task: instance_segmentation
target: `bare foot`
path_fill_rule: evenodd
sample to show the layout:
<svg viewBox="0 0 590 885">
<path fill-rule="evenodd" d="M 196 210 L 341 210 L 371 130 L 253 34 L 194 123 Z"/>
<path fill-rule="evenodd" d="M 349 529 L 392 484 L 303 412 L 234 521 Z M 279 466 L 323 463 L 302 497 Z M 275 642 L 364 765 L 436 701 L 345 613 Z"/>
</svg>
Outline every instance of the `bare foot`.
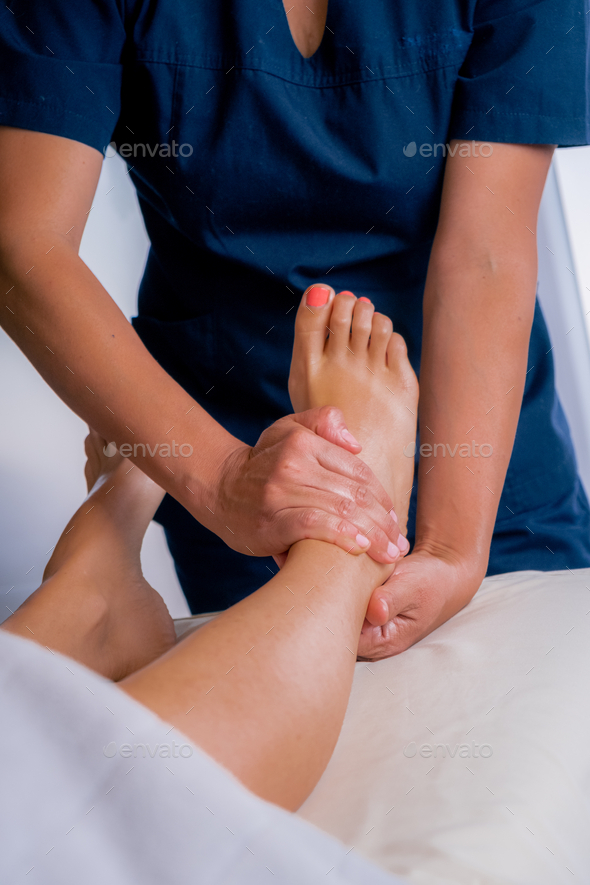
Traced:
<svg viewBox="0 0 590 885">
<path fill-rule="evenodd" d="M 418 382 L 408 359 L 404 339 L 393 331 L 391 319 L 377 312 L 369 301 L 357 299 L 352 293 L 341 293 L 334 297 L 329 289 L 331 298 L 326 305 L 308 307 L 304 295 L 296 317 L 294 347 L 289 382 L 289 392 L 295 412 L 326 404 L 339 407 L 343 412 L 350 430 L 363 447 L 360 457 L 375 473 L 392 499 L 401 529 L 405 533 L 410 495 L 413 479 L 414 457 L 408 455 L 415 443 L 418 394 Z"/>
<path fill-rule="evenodd" d="M 93 667 L 113 679 L 118 680 L 140 668 L 168 650 L 175 642 L 174 625 L 163 599 L 145 580 L 141 571 L 140 552 L 144 534 L 163 496 L 163 491 L 139 469 L 118 454 L 111 455 L 105 441 L 91 429 L 85 444 L 88 461 L 84 472 L 91 492 L 64 531 L 45 569 L 44 583 L 38 591 L 57 593 L 63 604 L 78 606 L 88 613 L 87 622 L 93 636 L 88 641 L 98 654 L 99 663 Z"/>
</svg>

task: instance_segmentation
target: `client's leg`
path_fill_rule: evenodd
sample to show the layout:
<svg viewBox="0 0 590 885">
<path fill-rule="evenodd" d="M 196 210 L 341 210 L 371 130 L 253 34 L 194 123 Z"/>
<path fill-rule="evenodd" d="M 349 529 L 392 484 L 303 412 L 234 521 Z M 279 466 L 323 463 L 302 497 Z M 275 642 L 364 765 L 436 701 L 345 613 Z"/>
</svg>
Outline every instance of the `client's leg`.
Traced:
<svg viewBox="0 0 590 885">
<path fill-rule="evenodd" d="M 140 553 L 143 536 L 163 496 L 162 490 L 139 470 L 119 455 L 107 459 L 102 452 L 104 441 L 92 430 L 86 441 L 87 463 L 85 470 L 90 494 L 66 527 L 45 570 L 43 583 L 3 625 L 2 629 L 24 636 L 69 656 L 108 677 L 117 680 L 145 665 L 169 649 L 175 642 L 174 626 L 163 600 L 144 579 L 141 572 Z"/>
<path fill-rule="evenodd" d="M 291 809 L 297 808 L 313 788 L 329 760 L 341 727 L 351 686 L 359 634 L 372 590 L 389 575 L 393 567 L 377 564 L 366 556 L 351 556 L 329 544 L 305 540 L 293 546 L 283 569 L 267 584 L 180 643 L 160 659 L 124 680 L 120 687 L 184 732 L 261 796 Z M 297 318 L 290 391 L 296 409 L 329 403 L 343 409 L 348 425 L 363 446 L 362 456 L 378 475 L 402 512 L 400 523 L 405 523 L 407 495 L 412 483 L 413 459 L 403 456 L 403 448 L 414 439 L 418 384 L 409 364 L 402 339 L 393 335 L 390 320 L 374 313 L 371 305 L 342 294 L 331 304 L 311 310 L 302 303 Z"/>
</svg>

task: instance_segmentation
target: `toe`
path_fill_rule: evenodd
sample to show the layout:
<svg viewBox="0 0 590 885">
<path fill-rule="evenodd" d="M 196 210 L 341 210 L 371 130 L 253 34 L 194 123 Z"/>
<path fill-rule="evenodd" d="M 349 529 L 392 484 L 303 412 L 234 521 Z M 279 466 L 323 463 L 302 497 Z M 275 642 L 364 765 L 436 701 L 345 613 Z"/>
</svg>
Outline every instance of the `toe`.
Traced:
<svg viewBox="0 0 590 885">
<path fill-rule="evenodd" d="M 303 294 L 295 322 L 294 357 L 307 358 L 322 355 L 326 340 L 328 320 L 331 312 L 334 295 L 334 290 L 329 286 L 322 284 L 313 284 Z"/>
<path fill-rule="evenodd" d="M 393 370 L 398 369 L 403 369 L 405 363 L 409 363 L 407 357 L 407 350 L 405 341 L 403 337 L 397 333 L 392 333 L 387 344 L 387 356 L 389 368 Z"/>
<path fill-rule="evenodd" d="M 355 305 L 352 323 L 351 348 L 356 355 L 366 354 L 371 333 L 374 310 L 373 304 L 367 299 L 359 299 Z"/>
<path fill-rule="evenodd" d="M 342 292 L 335 296 L 332 306 L 332 311 L 327 325 L 329 333 L 328 348 L 330 352 L 335 353 L 342 351 L 351 350 L 350 343 L 350 333 L 354 308 L 357 301 L 353 293 L 347 292 Z"/>
<path fill-rule="evenodd" d="M 393 325 L 391 319 L 385 315 L 377 312 L 373 316 L 369 351 L 369 355 L 372 362 L 379 366 L 386 366 L 386 359 L 387 347 L 393 331 Z"/>
<path fill-rule="evenodd" d="M 395 382 L 398 387 L 403 390 L 417 403 L 418 395 L 418 382 L 416 376 L 408 358 L 406 344 L 404 338 L 395 332 L 391 334 L 387 347 L 387 362 L 389 371 L 395 375 Z"/>
</svg>

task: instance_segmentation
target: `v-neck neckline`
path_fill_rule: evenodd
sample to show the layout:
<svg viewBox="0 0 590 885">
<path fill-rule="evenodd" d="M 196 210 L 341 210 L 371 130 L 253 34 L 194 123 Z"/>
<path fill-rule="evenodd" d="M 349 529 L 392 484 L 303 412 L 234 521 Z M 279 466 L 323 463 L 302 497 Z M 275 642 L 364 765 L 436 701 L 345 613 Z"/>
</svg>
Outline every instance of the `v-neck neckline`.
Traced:
<svg viewBox="0 0 590 885">
<path fill-rule="evenodd" d="M 281 4 L 281 8 L 285 19 L 284 24 L 286 28 L 288 38 L 293 48 L 302 62 L 310 62 L 318 56 L 322 49 L 326 35 L 326 31 L 328 28 L 328 19 L 330 15 L 331 8 L 335 0 L 328 0 L 328 5 L 326 11 L 326 20 L 322 36 L 317 48 L 312 55 L 306 57 L 302 54 L 293 37 L 290 26 L 287 11 L 283 2 L 283 0 L 280 0 Z"/>
</svg>

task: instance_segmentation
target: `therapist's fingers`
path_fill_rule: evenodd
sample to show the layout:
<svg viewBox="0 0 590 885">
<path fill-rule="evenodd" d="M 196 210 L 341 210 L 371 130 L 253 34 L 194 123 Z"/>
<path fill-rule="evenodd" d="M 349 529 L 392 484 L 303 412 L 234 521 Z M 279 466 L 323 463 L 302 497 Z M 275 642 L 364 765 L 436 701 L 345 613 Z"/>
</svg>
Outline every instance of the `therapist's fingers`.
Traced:
<svg viewBox="0 0 590 885">
<path fill-rule="evenodd" d="M 398 563 L 394 572 L 388 580 L 374 591 L 367 610 L 367 617 L 359 639 L 358 654 L 361 659 L 377 660 L 400 653 L 430 633 L 465 606 L 477 591 L 483 577 L 480 573 L 475 562 L 435 555 L 424 551 L 416 551 Z"/>
<path fill-rule="evenodd" d="M 339 451 L 333 447 L 322 447 L 317 456 L 318 464 L 327 471 L 322 487 L 329 492 L 333 492 L 332 499 L 328 499 L 321 505 L 333 512 L 341 513 L 356 524 L 361 532 L 371 539 L 370 557 L 380 562 L 392 562 L 389 556 L 393 553 L 397 559 L 397 551 L 388 549 L 389 545 L 395 545 L 403 556 L 409 551 L 409 544 L 399 528 L 398 521 L 391 500 L 379 481 L 368 467 L 360 459 Z"/>
<path fill-rule="evenodd" d="M 341 431 L 343 425 L 338 410 L 324 408 L 282 418 L 265 430 L 253 448 L 241 446 L 225 460 L 215 513 L 232 534 L 223 538 L 235 549 L 255 555 L 280 555 L 301 539 L 314 539 L 334 543 L 352 554 L 367 551 L 374 560 L 384 563 L 396 562 L 406 545 L 401 539 L 397 523 L 391 511 L 392 502 L 368 466 L 343 445 L 337 445 L 320 436 L 313 428 L 319 428 L 328 433 Z"/>
<path fill-rule="evenodd" d="M 292 415 L 295 421 L 324 439 L 355 455 L 361 451 L 361 446 L 347 429 L 343 414 L 339 408 L 331 406 L 323 406 Z M 390 512 L 393 522 L 398 523 L 390 497 L 368 466 L 357 458 L 349 458 L 330 448 L 322 447 L 318 453 L 321 465 L 326 469 L 342 475 L 363 484 L 385 510 Z"/>
<path fill-rule="evenodd" d="M 363 487 L 344 477 L 338 478 L 339 487 L 337 492 L 330 491 L 335 482 L 333 473 L 326 471 L 314 477 L 313 491 L 308 481 L 306 485 L 294 490 L 291 495 L 289 509 L 283 512 L 292 532 L 304 532 L 303 537 L 334 541 L 337 536 L 342 536 L 337 544 L 348 551 L 351 546 L 348 539 L 355 539 L 358 532 L 365 540 L 357 543 L 361 549 L 352 549 L 352 553 L 367 551 L 376 562 L 389 563 L 397 560 L 401 555 L 400 546 L 402 542 L 398 527 L 388 514 Z M 350 534 L 352 525 L 355 529 L 355 535 Z M 321 538 L 318 534 L 318 530 L 325 532 Z"/>
<path fill-rule="evenodd" d="M 395 553 L 387 551 L 389 542 L 385 541 L 384 550 L 374 549 L 370 546 L 372 542 L 362 533 L 354 523 L 315 507 L 304 507 L 300 508 L 292 508 L 279 514 L 276 519 L 277 529 L 286 536 L 295 535 L 299 541 L 306 539 L 324 541 L 335 545 L 351 555 L 359 555 L 367 551 L 378 562 L 391 564 L 400 557 L 399 549 L 395 546 Z M 275 560 L 280 566 L 281 558 Z"/>
<path fill-rule="evenodd" d="M 438 573 L 438 582 L 432 583 L 432 572 L 438 572 L 438 568 L 431 569 L 428 562 L 421 562 L 419 555 L 411 555 L 398 564 L 394 573 L 381 587 L 376 588 L 370 601 L 365 622 L 359 639 L 358 652 L 359 659 L 377 660 L 401 653 L 424 637 L 447 619 L 443 614 L 445 596 L 453 594 L 443 574 Z"/>
<path fill-rule="evenodd" d="M 358 454 L 362 450 L 362 446 L 350 432 L 346 424 L 343 413 L 339 408 L 331 406 L 323 406 L 294 414 L 293 417 L 296 422 L 326 440 L 354 454 Z"/>
<path fill-rule="evenodd" d="M 288 546 L 296 540 L 311 538 L 336 543 L 344 549 L 358 552 L 356 538 L 360 534 L 371 558 L 382 563 L 392 563 L 408 549 L 407 541 L 400 534 L 391 499 L 368 466 L 343 445 L 336 445 L 321 437 L 315 430 L 320 429 L 335 439 L 345 425 L 340 410 L 332 407 L 321 407 L 281 419 L 265 431 L 259 443 L 264 439 L 264 446 L 280 444 L 283 455 L 267 491 L 272 497 L 268 504 L 273 513 L 273 532 L 279 533 Z M 290 429 L 287 440 L 285 432 L 288 425 Z"/>
</svg>

